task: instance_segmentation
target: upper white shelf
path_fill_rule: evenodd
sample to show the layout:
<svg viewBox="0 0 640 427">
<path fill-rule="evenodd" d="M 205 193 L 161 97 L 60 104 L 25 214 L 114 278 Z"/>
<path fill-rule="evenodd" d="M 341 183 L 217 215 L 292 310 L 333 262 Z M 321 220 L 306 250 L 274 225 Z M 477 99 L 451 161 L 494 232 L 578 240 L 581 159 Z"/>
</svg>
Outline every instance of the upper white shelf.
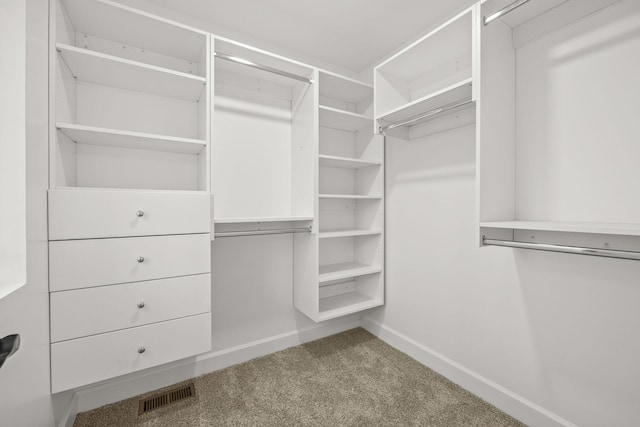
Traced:
<svg viewBox="0 0 640 427">
<path fill-rule="evenodd" d="M 600 223 L 578 222 L 533 221 L 517 221 L 480 222 L 480 227 L 519 230 L 549 231 L 599 234 L 622 235 L 640 236 L 640 224 L 634 223 Z"/>
<path fill-rule="evenodd" d="M 56 48 L 65 63 L 75 77 L 82 81 L 169 97 L 194 101 L 199 99 L 207 80 L 202 77 L 101 53 L 60 43 L 56 43 Z"/>
<path fill-rule="evenodd" d="M 319 165 L 323 167 L 328 167 L 350 169 L 357 169 L 365 167 L 378 166 L 383 163 L 380 161 L 375 161 L 356 159 L 352 158 L 335 156 L 325 155 L 319 155 Z"/>
<path fill-rule="evenodd" d="M 153 15 L 118 3 L 110 0 L 63 0 L 64 5 L 76 32 L 88 34 L 104 39 L 122 43 L 123 45 L 134 46 L 150 51 L 199 63 L 206 43 L 207 34 L 200 30 Z"/>
<path fill-rule="evenodd" d="M 400 122 L 430 111 L 465 100 L 470 100 L 472 96 L 472 78 L 467 78 L 438 91 L 425 96 L 382 114 L 378 118 L 378 124 L 382 126 L 388 124 Z"/>
<path fill-rule="evenodd" d="M 372 119 L 363 115 L 342 110 L 326 106 L 319 105 L 320 126 L 347 131 L 354 132 L 371 126 Z"/>
<path fill-rule="evenodd" d="M 367 84 L 359 81 L 335 74 L 324 70 L 320 70 L 319 75 L 319 88 L 320 96 L 344 101 L 353 104 L 358 104 L 370 100 L 373 96 L 373 86 Z"/>
<path fill-rule="evenodd" d="M 118 130 L 88 126 L 64 123 L 57 123 L 56 127 L 73 141 L 80 144 L 111 146 L 127 148 L 191 154 L 199 153 L 206 145 L 206 141 L 193 139 Z"/>
</svg>

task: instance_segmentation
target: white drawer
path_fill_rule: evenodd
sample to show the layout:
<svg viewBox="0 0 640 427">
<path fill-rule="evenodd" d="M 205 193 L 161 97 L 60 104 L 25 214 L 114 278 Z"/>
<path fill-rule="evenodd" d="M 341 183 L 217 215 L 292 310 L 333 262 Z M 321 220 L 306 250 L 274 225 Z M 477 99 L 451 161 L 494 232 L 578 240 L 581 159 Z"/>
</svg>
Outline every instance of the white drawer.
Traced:
<svg viewBox="0 0 640 427">
<path fill-rule="evenodd" d="M 50 299 L 51 333 L 51 341 L 56 342 L 109 332 L 193 315 L 211 312 L 211 274 L 198 275 L 133 283 L 51 293 Z"/>
<path fill-rule="evenodd" d="M 206 273 L 210 273 L 210 234 L 185 235 L 144 237 L 84 240 L 58 241 L 49 242 L 49 268 L 50 292 L 164 278 Z"/>
<path fill-rule="evenodd" d="M 51 345 L 51 376 L 53 393 L 71 389 L 181 359 L 203 353 L 211 350 L 211 313 L 174 320 L 57 343 Z"/>
<path fill-rule="evenodd" d="M 211 228 L 211 194 L 192 192 L 185 193 L 173 192 L 150 192 L 103 190 L 50 190 L 48 198 L 49 218 L 49 240 L 56 240 L 153 235 L 201 233 L 209 233 Z"/>
</svg>

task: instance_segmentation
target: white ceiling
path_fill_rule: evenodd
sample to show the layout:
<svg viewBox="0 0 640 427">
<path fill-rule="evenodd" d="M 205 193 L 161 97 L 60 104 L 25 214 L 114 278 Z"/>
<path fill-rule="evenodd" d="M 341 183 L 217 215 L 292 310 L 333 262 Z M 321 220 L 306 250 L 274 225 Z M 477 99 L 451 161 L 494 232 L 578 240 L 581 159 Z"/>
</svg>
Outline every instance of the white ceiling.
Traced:
<svg viewBox="0 0 640 427">
<path fill-rule="evenodd" d="M 354 71 L 359 72 L 372 65 L 388 54 L 423 34 L 431 27 L 471 4 L 473 0 L 269 0 L 150 0 L 151 2 L 176 11 L 199 18 L 263 41 Z"/>
</svg>

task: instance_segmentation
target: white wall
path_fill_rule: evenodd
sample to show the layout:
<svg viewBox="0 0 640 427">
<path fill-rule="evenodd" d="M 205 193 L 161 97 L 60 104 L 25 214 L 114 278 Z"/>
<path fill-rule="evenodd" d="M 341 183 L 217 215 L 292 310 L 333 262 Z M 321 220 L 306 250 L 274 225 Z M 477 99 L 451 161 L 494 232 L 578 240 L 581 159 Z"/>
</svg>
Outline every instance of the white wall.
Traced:
<svg viewBox="0 0 640 427">
<path fill-rule="evenodd" d="M 9 0 L 0 3 L 0 51 L 4 59 L 0 63 L 0 138 L 0 299 L 26 283 L 26 247 L 25 194 L 26 190 L 25 179 L 25 140 L 26 136 L 25 97 L 25 77 L 26 57 L 25 42 L 26 6 L 21 0 Z"/>
<path fill-rule="evenodd" d="M 20 333 L 22 341 L 20 350 L 9 359 L 0 370 L 0 424 L 8 426 L 49 426 L 54 424 L 54 406 L 51 399 L 49 381 L 49 329 L 48 306 L 46 194 L 48 183 L 48 67 L 48 0 L 3 0 L 0 4 L 0 15 L 8 17 L 13 25 L 20 27 L 9 39 L 4 39 L 14 44 L 14 48 L 21 50 L 24 58 L 26 49 L 26 63 L 22 64 L 17 60 L 6 60 L 20 76 L 11 78 L 1 75 L 0 80 L 15 85 L 21 92 L 21 100 L 10 97 L 15 103 L 16 108 L 26 105 L 26 247 L 27 263 L 26 285 L 0 301 L 0 337 L 14 333 Z M 19 15 L 5 15 L 10 4 L 20 4 L 21 10 Z M 8 160 L 19 162 L 20 157 Z M 3 59 L 7 58 L 3 47 Z M 19 180 L 12 185 L 20 185 Z M 25 146 L 22 141 L 22 151 Z M 25 89 L 25 75 L 27 84 Z"/>
<path fill-rule="evenodd" d="M 468 126 L 413 141 L 387 140 L 386 163 L 386 252 L 386 306 L 369 313 L 362 321 L 370 330 L 484 398 L 532 425 L 576 424 L 582 426 L 633 426 L 640 420 L 640 342 L 637 329 L 640 324 L 640 262 L 493 247 L 478 248 L 475 218 L 475 159 L 474 126 Z M 616 80 L 621 71 L 610 67 L 605 75 L 621 97 L 634 79 Z M 628 31 L 599 48 L 615 46 L 614 42 L 632 43 L 639 39 L 636 19 L 636 31 Z M 561 107 L 569 109 L 584 101 L 579 97 L 563 97 Z M 599 66 L 581 69 L 583 73 L 603 73 Z M 613 211 L 622 208 L 620 204 L 610 204 L 607 208 Z M 627 50 L 630 61 L 638 57 Z M 637 102 L 633 114 L 638 117 Z"/>
</svg>

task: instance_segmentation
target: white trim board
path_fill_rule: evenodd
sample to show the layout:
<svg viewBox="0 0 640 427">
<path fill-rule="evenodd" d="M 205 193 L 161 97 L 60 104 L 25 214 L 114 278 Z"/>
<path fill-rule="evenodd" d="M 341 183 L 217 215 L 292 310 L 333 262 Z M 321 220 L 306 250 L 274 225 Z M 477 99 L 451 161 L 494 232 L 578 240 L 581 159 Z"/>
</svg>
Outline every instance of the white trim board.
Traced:
<svg viewBox="0 0 640 427">
<path fill-rule="evenodd" d="M 112 403 L 165 387 L 231 366 L 295 346 L 359 327 L 360 323 L 358 315 L 354 315 L 326 324 L 320 324 L 304 329 L 294 330 L 237 346 L 220 351 L 209 353 L 170 364 L 146 370 L 94 385 L 81 388 L 76 391 L 77 402 L 73 419 L 77 413 L 84 412 Z"/>
<path fill-rule="evenodd" d="M 77 393 L 74 393 L 68 407 L 64 412 L 57 424 L 58 427 L 73 427 L 78 413 L 78 397 Z"/>
<path fill-rule="evenodd" d="M 576 425 L 549 411 L 477 373 L 463 366 L 441 354 L 384 325 L 367 318 L 362 318 L 360 323 L 361 327 L 393 347 L 413 358 L 420 363 L 432 369 L 463 388 L 493 405 L 499 409 L 528 425 L 537 426 L 553 426 L 576 427 Z"/>
</svg>

